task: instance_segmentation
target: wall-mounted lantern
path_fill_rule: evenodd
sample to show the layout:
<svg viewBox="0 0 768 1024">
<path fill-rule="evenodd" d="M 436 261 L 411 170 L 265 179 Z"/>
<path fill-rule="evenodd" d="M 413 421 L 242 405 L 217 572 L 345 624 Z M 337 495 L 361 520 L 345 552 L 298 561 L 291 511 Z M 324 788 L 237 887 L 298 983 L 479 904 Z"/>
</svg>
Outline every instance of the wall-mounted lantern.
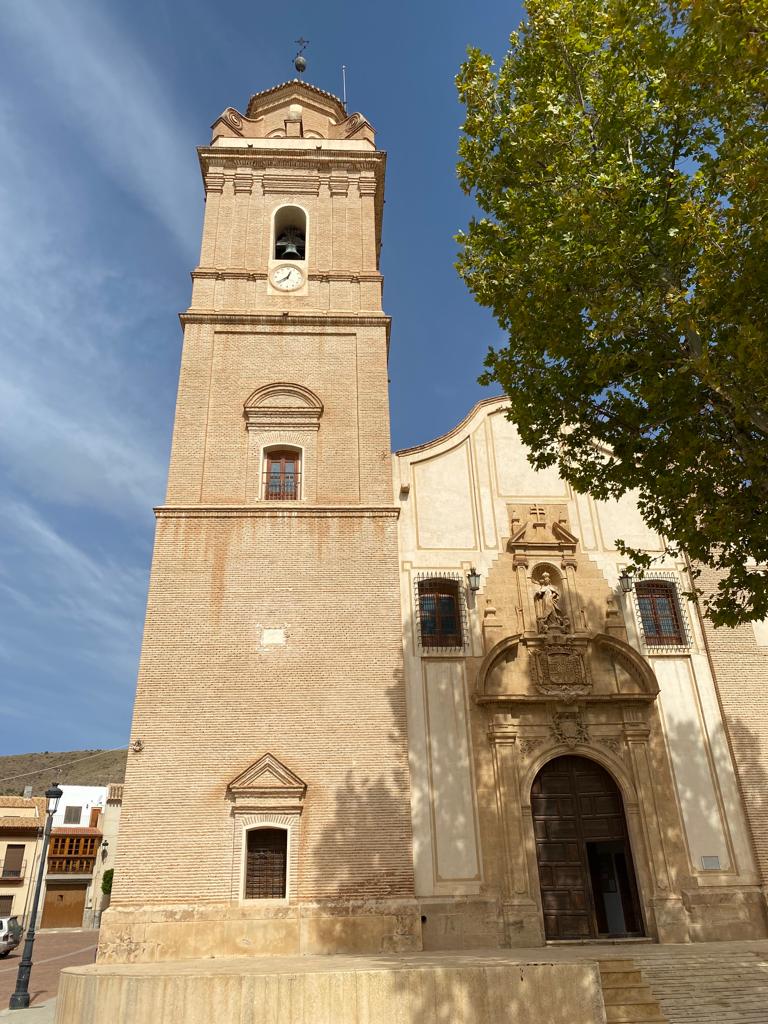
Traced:
<svg viewBox="0 0 768 1024">
<path fill-rule="evenodd" d="M 467 578 L 469 589 L 472 593 L 478 592 L 480 588 L 480 574 L 473 566 L 467 574 Z"/>
<path fill-rule="evenodd" d="M 625 569 L 619 577 L 619 583 L 623 593 L 630 593 L 634 586 L 633 576 Z"/>
</svg>

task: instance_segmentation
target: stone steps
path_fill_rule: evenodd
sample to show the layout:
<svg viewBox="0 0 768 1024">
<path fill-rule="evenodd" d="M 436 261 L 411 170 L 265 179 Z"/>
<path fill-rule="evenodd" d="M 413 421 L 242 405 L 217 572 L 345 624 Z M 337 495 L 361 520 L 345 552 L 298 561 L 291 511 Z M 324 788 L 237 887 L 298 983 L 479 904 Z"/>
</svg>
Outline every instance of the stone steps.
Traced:
<svg viewBox="0 0 768 1024">
<path fill-rule="evenodd" d="M 651 989 L 643 977 L 642 973 L 633 960 L 610 959 L 598 961 L 607 1024 L 668 1024 Z"/>
</svg>

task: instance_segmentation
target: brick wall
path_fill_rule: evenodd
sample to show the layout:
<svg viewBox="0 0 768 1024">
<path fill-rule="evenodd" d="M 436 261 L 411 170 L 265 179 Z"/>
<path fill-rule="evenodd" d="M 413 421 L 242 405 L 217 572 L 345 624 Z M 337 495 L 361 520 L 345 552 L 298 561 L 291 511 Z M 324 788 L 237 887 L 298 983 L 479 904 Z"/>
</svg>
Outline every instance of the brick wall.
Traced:
<svg viewBox="0 0 768 1024">
<path fill-rule="evenodd" d="M 346 517 L 310 513 L 301 517 L 160 518 L 132 736 L 143 739 L 144 751 L 129 758 L 113 903 L 158 899 L 186 901 L 229 898 L 233 870 L 233 822 L 226 794 L 227 783 L 268 750 L 308 783 L 299 854 L 299 896 L 306 899 L 324 896 L 408 895 L 412 893 L 411 840 L 396 555 L 395 516 L 363 513 Z M 285 627 L 286 645 L 266 648 L 260 645 L 260 626 Z"/>
<path fill-rule="evenodd" d="M 704 627 L 724 716 L 735 759 L 736 767 L 763 881 L 768 883 L 768 648 L 758 647 L 752 625 L 748 624 L 733 628 L 714 628 L 709 620 L 705 618 Z M 698 583 L 705 592 L 715 592 L 718 580 L 716 572 L 704 569 Z"/>
</svg>

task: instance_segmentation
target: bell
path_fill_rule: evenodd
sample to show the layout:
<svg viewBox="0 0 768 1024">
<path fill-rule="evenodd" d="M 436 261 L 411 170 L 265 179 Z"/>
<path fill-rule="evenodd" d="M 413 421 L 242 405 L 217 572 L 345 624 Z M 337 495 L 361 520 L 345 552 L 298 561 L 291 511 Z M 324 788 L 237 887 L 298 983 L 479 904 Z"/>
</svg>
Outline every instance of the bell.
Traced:
<svg viewBox="0 0 768 1024">
<path fill-rule="evenodd" d="M 304 238 L 299 231 L 293 228 L 288 228 L 278 239 L 276 243 L 276 249 L 278 258 L 290 260 L 299 260 L 303 259 Z"/>
<path fill-rule="evenodd" d="M 287 242 L 282 246 L 281 257 L 285 259 L 300 259 L 300 255 L 296 245 L 292 242 Z M 278 247 L 280 247 L 280 242 L 278 242 Z"/>
</svg>

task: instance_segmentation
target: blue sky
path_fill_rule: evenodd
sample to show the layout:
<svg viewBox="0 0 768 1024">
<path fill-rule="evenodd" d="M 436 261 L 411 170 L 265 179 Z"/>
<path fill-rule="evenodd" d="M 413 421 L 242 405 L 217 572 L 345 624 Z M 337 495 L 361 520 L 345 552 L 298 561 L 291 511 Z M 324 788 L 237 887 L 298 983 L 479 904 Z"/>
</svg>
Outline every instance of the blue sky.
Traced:
<svg viewBox="0 0 768 1024">
<path fill-rule="evenodd" d="M 486 348 L 501 338 L 489 314 L 475 305 L 453 269 L 456 247 L 452 237 L 473 213 L 455 180 L 456 147 L 462 114 L 452 81 L 469 43 L 500 56 L 521 15 L 518 5 L 422 2 L 277 4 L 188 0 L 27 0 L 3 5 L 4 36 L 0 40 L 0 128 L 4 142 L 0 178 L 0 270 L 3 299 L 0 342 L 0 753 L 119 746 L 128 738 L 153 534 L 152 506 L 162 503 L 181 345 L 177 313 L 189 305 L 189 272 L 197 261 L 203 200 L 195 146 L 208 143 L 210 123 L 229 104 L 244 111 L 249 95 L 293 76 L 294 39 L 309 38 L 307 81 L 340 94 L 342 63 L 347 64 L 349 109 L 365 112 L 389 156 L 382 260 L 386 309 L 394 318 L 390 364 L 393 448 L 417 444 L 450 429 L 484 393 L 476 382 Z"/>
</svg>

